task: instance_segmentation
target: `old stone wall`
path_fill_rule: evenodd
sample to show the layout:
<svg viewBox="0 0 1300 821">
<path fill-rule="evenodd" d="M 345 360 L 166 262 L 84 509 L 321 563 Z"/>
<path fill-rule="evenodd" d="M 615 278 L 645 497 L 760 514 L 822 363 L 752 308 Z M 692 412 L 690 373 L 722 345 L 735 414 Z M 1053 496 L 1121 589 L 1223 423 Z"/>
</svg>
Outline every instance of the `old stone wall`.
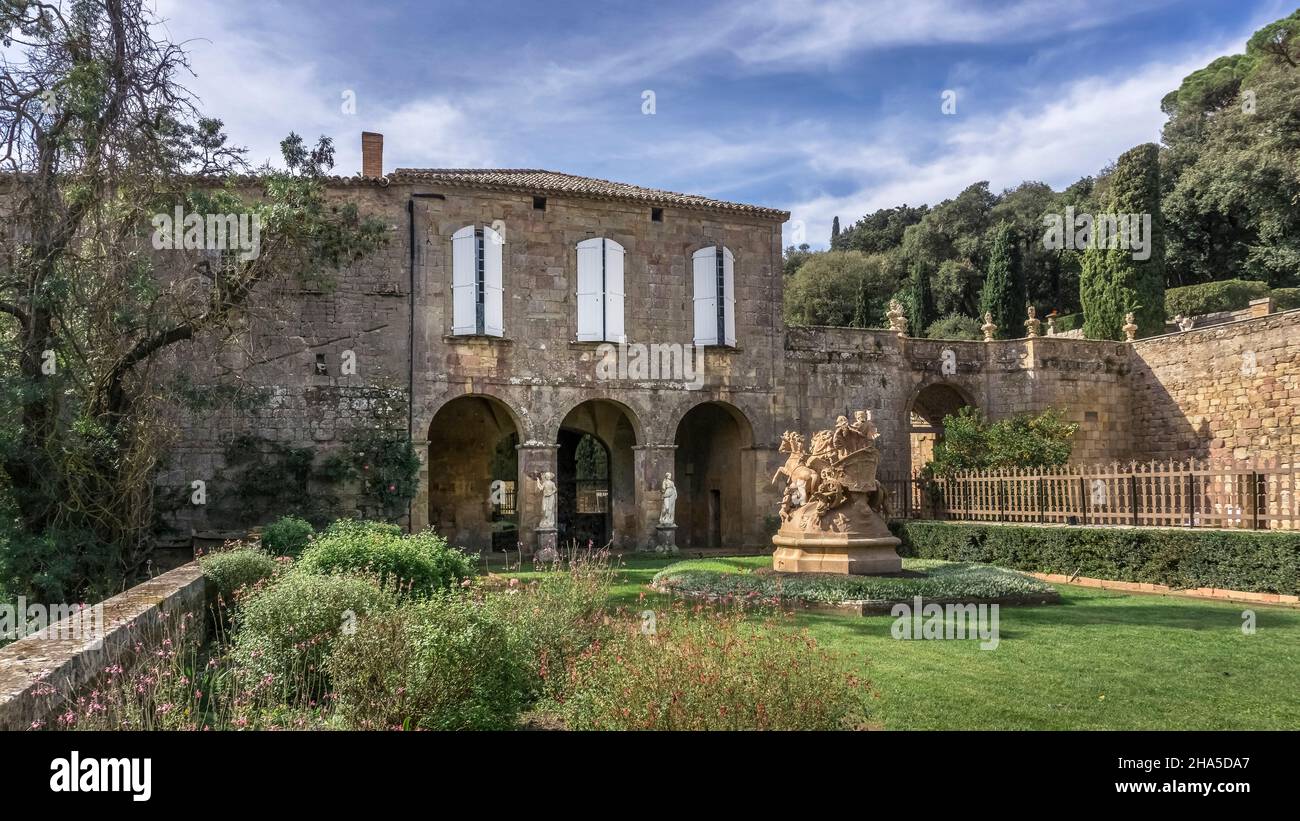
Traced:
<svg viewBox="0 0 1300 821">
<path fill-rule="evenodd" d="M 485 549 L 496 536 L 532 548 L 542 511 L 534 477 L 547 471 L 573 486 L 575 438 L 598 439 L 608 459 L 608 486 L 593 489 L 582 505 L 605 493 L 609 511 L 602 537 L 625 549 L 653 543 L 664 474 L 673 473 L 679 490 L 677 543 L 687 546 L 763 544 L 780 495 L 770 478 L 786 459 L 776 448 L 785 429 L 809 433 L 859 409 L 872 409 L 882 436 L 883 473 L 900 477 L 911 473 L 913 417 L 933 422 L 966 403 L 995 417 L 1056 407 L 1080 427 L 1073 458 L 1080 463 L 1189 454 L 1293 454 L 1296 444 L 1297 312 L 1128 344 L 1059 338 L 981 342 L 900 338 L 893 332 L 843 328 L 787 328 L 782 321 L 781 228 L 778 217 L 666 206 L 657 222 L 649 204 L 551 195 L 540 209 L 529 194 L 432 186 L 365 184 L 346 184 L 335 192 L 389 224 L 389 245 L 312 291 L 286 283 L 258 303 L 254 316 L 221 346 L 209 339 L 173 349 L 172 369 L 197 385 L 241 385 L 239 397 L 218 396 L 175 411 L 182 430 L 163 484 L 185 491 L 195 478 L 209 482 L 206 505 L 182 504 L 172 520 L 179 532 L 248 528 L 260 522 L 257 510 L 238 494 L 226 448 L 245 435 L 311 450 L 318 458 L 339 450 L 355 429 L 372 425 L 387 406 L 386 423 L 411 436 L 423 463 L 408 522 L 415 529 L 431 525 L 465 548 Z M 625 247 L 625 325 L 628 344 L 668 345 L 703 364 L 700 376 L 609 371 L 610 349 L 576 339 L 576 244 L 601 235 Z M 500 338 L 451 336 L 451 234 L 477 223 L 503 232 L 504 335 Z M 691 253 L 718 242 L 735 254 L 736 346 L 693 350 Z M 311 486 L 301 491 L 340 515 L 351 508 L 327 486 Z M 507 511 L 492 494 L 498 479 L 513 484 L 513 508 Z M 561 509 L 575 511 L 582 488 L 567 491 Z M 1248 377 L 1241 368 L 1251 352 L 1257 369 Z M 628 350 L 613 352 L 626 365 Z"/>
<path fill-rule="evenodd" d="M 1141 340 L 1132 345 L 1134 372 L 1130 381 L 1135 418 L 1141 420 L 1142 436 L 1135 439 L 1132 456 L 1139 459 L 1279 459 L 1293 465 L 1300 443 L 1300 309 L 1267 316 Z"/>
</svg>

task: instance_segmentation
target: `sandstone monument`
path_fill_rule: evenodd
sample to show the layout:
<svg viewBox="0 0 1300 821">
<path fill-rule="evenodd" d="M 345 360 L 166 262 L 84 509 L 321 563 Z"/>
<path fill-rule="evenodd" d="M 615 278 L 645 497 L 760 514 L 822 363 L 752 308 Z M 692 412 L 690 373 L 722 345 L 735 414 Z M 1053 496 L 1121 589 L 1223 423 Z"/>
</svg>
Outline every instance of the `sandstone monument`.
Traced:
<svg viewBox="0 0 1300 821">
<path fill-rule="evenodd" d="M 780 512 L 781 525 L 772 542 L 778 547 L 773 555 L 773 569 L 779 572 L 809 573 L 813 572 L 863 575 L 901 572 L 902 563 L 896 549 L 900 542 L 886 527 L 887 492 L 876 480 L 881 456 L 875 444 L 878 434 L 868 411 L 857 411 L 851 424 L 845 416 L 838 416 L 833 429 L 816 432 L 807 451 L 801 434 L 788 431 L 782 437 L 780 451 L 788 454 L 787 461 L 772 478 L 787 477 Z"/>
</svg>

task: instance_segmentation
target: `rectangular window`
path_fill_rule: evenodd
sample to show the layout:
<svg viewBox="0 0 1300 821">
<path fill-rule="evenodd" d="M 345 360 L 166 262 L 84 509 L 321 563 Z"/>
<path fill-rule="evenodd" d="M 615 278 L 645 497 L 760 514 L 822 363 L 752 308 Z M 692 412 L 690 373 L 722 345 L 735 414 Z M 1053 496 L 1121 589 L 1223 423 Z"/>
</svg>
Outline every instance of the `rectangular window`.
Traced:
<svg viewBox="0 0 1300 821">
<path fill-rule="evenodd" d="M 455 233 L 452 239 L 452 289 L 453 335 L 478 335 L 503 336 L 503 299 L 502 268 L 504 238 L 491 227 L 466 226 Z"/>
<path fill-rule="evenodd" d="M 729 249 L 724 246 L 707 246 L 696 251 L 692 257 L 694 318 L 694 340 L 696 345 L 735 345 L 734 287 L 734 257 Z"/>
<path fill-rule="evenodd" d="M 577 338 L 580 341 L 620 341 L 624 334 L 624 249 L 619 243 L 606 238 L 596 237 L 579 242 L 576 249 L 577 270 L 576 281 Z"/>
</svg>

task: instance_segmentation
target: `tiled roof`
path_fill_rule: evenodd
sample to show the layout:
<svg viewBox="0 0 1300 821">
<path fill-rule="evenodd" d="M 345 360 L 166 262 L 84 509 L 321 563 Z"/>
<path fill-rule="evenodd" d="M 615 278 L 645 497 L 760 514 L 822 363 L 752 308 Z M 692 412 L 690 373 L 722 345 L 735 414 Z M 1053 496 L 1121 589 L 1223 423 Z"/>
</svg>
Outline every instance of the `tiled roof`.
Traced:
<svg viewBox="0 0 1300 821">
<path fill-rule="evenodd" d="M 683 208 L 728 211 L 784 220 L 789 218 L 789 213 L 782 210 L 642 187 L 629 184 L 538 169 L 481 169 L 399 168 L 389 175 L 389 181 L 434 183 L 462 187 L 544 194 L 567 195 L 586 198 L 626 201 Z"/>
</svg>

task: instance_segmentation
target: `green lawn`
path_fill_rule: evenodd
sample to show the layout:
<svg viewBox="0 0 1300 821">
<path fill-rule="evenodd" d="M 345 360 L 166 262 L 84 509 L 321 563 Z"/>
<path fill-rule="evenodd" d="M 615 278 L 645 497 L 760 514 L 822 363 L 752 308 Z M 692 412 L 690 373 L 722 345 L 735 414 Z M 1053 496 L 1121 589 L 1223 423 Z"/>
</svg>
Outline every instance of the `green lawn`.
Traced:
<svg viewBox="0 0 1300 821">
<path fill-rule="evenodd" d="M 863 658 L 867 675 L 879 693 L 875 719 L 887 729 L 1300 729 L 1300 610 L 1255 605 L 1256 633 L 1244 636 L 1241 629 L 1244 605 L 1112 592 L 1060 585 L 1061 605 L 1000 609 L 1000 643 L 996 650 L 980 650 L 978 641 L 899 641 L 890 636 L 890 616 L 796 615 L 793 624 L 808 628 L 820 644 Z M 625 558 L 610 602 L 633 610 L 667 602 L 645 586 L 672 558 Z M 754 568 L 770 560 L 763 556 L 716 560 Z"/>
</svg>

